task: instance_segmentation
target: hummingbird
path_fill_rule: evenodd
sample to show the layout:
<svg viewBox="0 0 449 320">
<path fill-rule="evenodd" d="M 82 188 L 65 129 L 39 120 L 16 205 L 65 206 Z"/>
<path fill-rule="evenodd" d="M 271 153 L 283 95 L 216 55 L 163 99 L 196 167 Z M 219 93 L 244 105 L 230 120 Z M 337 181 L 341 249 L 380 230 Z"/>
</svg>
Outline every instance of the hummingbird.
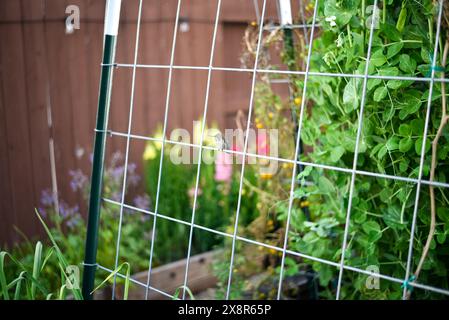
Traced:
<svg viewBox="0 0 449 320">
<path fill-rule="evenodd" d="M 229 150 L 230 148 L 230 146 L 229 145 L 220 132 L 219 132 L 214 135 L 211 136 L 215 138 L 215 144 L 217 148 L 221 151 L 225 150 Z"/>
</svg>

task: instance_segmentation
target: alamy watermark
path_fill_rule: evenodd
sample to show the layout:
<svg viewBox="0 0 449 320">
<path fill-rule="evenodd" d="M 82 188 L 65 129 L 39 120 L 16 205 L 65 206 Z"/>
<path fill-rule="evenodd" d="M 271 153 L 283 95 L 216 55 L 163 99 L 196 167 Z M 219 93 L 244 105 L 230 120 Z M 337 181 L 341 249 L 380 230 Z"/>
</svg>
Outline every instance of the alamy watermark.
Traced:
<svg viewBox="0 0 449 320">
<path fill-rule="evenodd" d="M 68 265 L 65 270 L 66 276 L 66 288 L 70 290 L 75 289 L 80 289 L 80 271 L 78 266 L 76 265 Z"/>
<path fill-rule="evenodd" d="M 272 175 L 276 173 L 278 169 L 279 141 L 279 136 L 278 129 L 250 129 L 247 131 L 240 129 L 225 129 L 223 132 L 215 128 L 209 128 L 204 130 L 203 143 L 203 147 L 201 155 L 201 161 L 205 164 L 214 164 L 224 166 L 229 166 L 233 164 L 242 164 L 244 160 L 247 164 L 258 165 L 259 173 L 262 174 Z M 193 138 L 188 130 L 181 128 L 173 129 L 169 136 L 169 140 L 174 145 L 170 148 L 169 155 L 170 161 L 175 164 L 198 164 L 200 155 L 198 147 L 201 141 L 201 134 L 200 130 L 193 130 Z M 201 121 L 194 121 L 193 127 L 197 128 L 201 127 Z M 245 157 L 242 157 L 245 149 Z"/>
<path fill-rule="evenodd" d="M 79 6 L 75 5 L 68 5 L 66 8 L 65 13 L 68 14 L 68 15 L 65 21 L 66 31 L 67 34 L 73 34 L 75 30 L 79 30 L 80 28 L 80 10 Z"/>
<path fill-rule="evenodd" d="M 367 271 L 371 273 L 372 274 L 368 276 L 365 282 L 365 285 L 367 289 L 374 290 L 379 290 L 380 288 L 380 276 L 379 278 L 380 271 L 379 267 L 375 265 L 371 265 L 367 267 L 366 270 Z"/>
</svg>

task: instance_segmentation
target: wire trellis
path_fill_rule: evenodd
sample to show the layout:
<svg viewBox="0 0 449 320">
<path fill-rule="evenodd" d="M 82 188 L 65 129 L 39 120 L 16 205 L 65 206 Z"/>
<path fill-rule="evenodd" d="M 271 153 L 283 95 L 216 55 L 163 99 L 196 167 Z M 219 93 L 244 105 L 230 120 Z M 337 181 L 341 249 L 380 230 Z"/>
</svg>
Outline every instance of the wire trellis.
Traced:
<svg viewBox="0 0 449 320">
<path fill-rule="evenodd" d="M 448 83 L 449 79 L 435 77 L 435 64 L 429 77 L 370 75 L 368 71 L 374 32 L 374 18 L 369 29 L 369 39 L 364 74 L 325 73 L 310 71 L 315 29 L 320 27 L 317 18 L 319 0 L 314 0 L 314 10 L 311 24 L 307 24 L 303 9 L 303 2 L 299 1 L 300 24 L 264 26 L 265 17 L 268 0 L 263 0 L 261 10 L 257 0 L 253 1 L 259 29 L 255 59 L 253 68 L 241 68 L 219 67 L 213 65 L 215 48 L 222 4 L 222 0 L 217 0 L 217 5 L 208 66 L 175 65 L 174 60 L 182 0 L 178 0 L 170 56 L 169 65 L 137 64 L 143 0 L 139 0 L 139 5 L 135 43 L 134 60 L 132 64 L 121 63 L 103 64 L 102 67 L 132 68 L 132 81 L 127 132 L 107 130 L 108 135 L 126 138 L 125 168 L 120 202 L 102 197 L 104 202 L 117 206 L 120 211 L 115 260 L 115 270 L 118 265 L 124 208 L 153 217 L 150 255 L 148 259 L 148 273 L 146 283 L 131 279 L 133 283 L 145 288 L 145 299 L 151 290 L 170 298 L 179 299 L 173 295 L 151 286 L 151 276 L 153 268 L 154 245 L 158 218 L 187 226 L 189 230 L 189 240 L 184 281 L 184 288 L 187 286 L 192 243 L 193 230 L 198 229 L 231 239 L 232 243 L 226 298 L 230 298 L 236 240 L 281 252 L 282 256 L 277 296 L 280 300 L 286 254 L 333 266 L 339 270 L 336 295 L 336 299 L 340 298 L 343 273 L 347 270 L 404 285 L 403 294 L 404 299 L 407 293 L 407 286 L 418 288 L 449 296 L 449 291 L 414 281 L 409 282 L 413 251 L 413 243 L 421 186 L 425 185 L 445 188 L 449 188 L 449 183 L 434 181 L 423 179 L 423 172 L 425 152 L 425 143 L 422 143 L 418 177 L 416 178 L 365 171 L 357 168 L 358 153 L 363 123 L 365 101 L 367 93 L 367 82 L 372 79 L 412 81 L 429 83 L 429 95 L 427 103 L 423 140 L 425 141 L 428 134 L 428 127 L 434 84 L 443 82 Z M 248 151 L 248 134 L 245 138 L 243 151 L 223 150 L 228 153 L 242 156 L 244 160 L 247 156 L 293 164 L 292 175 L 289 196 L 285 235 L 282 248 L 237 235 L 242 195 L 243 180 L 245 169 L 245 160 L 241 165 L 238 197 L 233 234 L 216 230 L 195 223 L 195 213 L 201 170 L 201 160 L 197 165 L 192 214 L 190 222 L 171 217 L 159 211 L 160 190 L 163 166 L 163 157 L 160 158 L 154 211 L 146 210 L 125 203 L 126 182 L 130 143 L 131 139 L 160 142 L 162 155 L 166 144 L 185 146 L 198 149 L 200 160 L 203 150 L 220 150 L 219 148 L 203 145 L 207 116 L 212 75 L 214 71 L 241 72 L 252 74 L 251 88 L 246 129 L 249 130 L 254 104 L 255 87 L 258 74 L 295 75 L 304 77 L 297 136 L 295 155 L 298 155 L 304 111 L 306 107 L 307 85 L 310 76 L 325 77 L 341 77 L 361 79 L 363 83 L 352 169 L 298 160 L 297 157 L 290 159 L 252 153 Z M 417 186 L 414 206 L 405 274 L 403 279 L 369 271 L 345 264 L 345 258 L 356 176 L 366 176 L 410 183 Z M 297 165 L 308 166 L 321 169 L 346 173 L 351 175 L 351 179 L 343 240 L 341 246 L 341 257 L 339 263 L 299 252 L 288 248 L 288 235 L 296 181 Z M 166 138 L 173 70 L 207 70 L 207 83 L 205 91 L 200 143 L 196 144 L 170 140 Z M 157 138 L 132 134 L 132 123 L 136 76 L 137 69 L 168 69 L 168 76 L 162 138 Z M 264 30 L 272 30 L 277 28 L 302 29 L 309 46 L 304 71 L 262 69 L 258 68 L 258 59 Z M 437 61 L 440 30 L 444 1 L 440 0 L 438 4 L 436 39 L 432 61 Z M 104 266 L 97 265 L 101 269 L 111 273 L 112 270 Z M 115 295 L 116 282 L 114 278 L 113 291 L 113 299 Z M 279 83 L 289 83 L 289 80 L 279 79 Z M 378 0 L 374 0 L 374 8 L 377 8 Z M 118 277 L 126 277 L 122 274 L 117 273 Z M 186 298 L 184 289 L 182 300 Z"/>
</svg>

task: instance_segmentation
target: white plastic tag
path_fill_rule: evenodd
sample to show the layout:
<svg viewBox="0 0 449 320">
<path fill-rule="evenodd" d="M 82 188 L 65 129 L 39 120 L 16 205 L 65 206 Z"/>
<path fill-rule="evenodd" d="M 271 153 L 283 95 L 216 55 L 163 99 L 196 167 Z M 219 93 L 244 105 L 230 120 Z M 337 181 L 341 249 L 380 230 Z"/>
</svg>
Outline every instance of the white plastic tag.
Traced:
<svg viewBox="0 0 449 320">
<path fill-rule="evenodd" d="M 117 36 L 120 18 L 121 0 L 108 0 L 106 6 L 105 24 L 105 28 L 104 33 L 107 35 Z"/>
<path fill-rule="evenodd" d="M 290 0 L 279 0 L 279 7 L 281 19 L 281 25 L 283 25 L 292 24 L 292 20 L 291 5 Z"/>
</svg>

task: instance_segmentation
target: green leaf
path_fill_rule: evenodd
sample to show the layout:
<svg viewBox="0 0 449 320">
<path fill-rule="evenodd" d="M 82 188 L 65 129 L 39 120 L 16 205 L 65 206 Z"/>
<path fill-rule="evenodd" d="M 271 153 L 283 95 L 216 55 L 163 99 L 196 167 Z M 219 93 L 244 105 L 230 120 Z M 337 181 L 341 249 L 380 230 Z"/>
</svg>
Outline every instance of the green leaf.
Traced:
<svg viewBox="0 0 449 320">
<path fill-rule="evenodd" d="M 399 134 L 401 134 L 403 136 L 408 136 L 412 133 L 412 129 L 411 129 L 410 125 L 409 125 L 405 123 L 404 123 L 399 126 Z"/>
<path fill-rule="evenodd" d="M 340 159 L 345 152 L 345 148 L 341 146 L 336 146 L 338 147 L 333 148 L 331 152 L 330 159 L 331 161 L 335 163 L 336 162 Z"/>
<path fill-rule="evenodd" d="M 402 7 L 402 8 L 399 15 L 396 26 L 396 29 L 400 32 L 402 32 L 404 28 L 406 22 L 407 16 L 407 9 L 404 3 L 404 1 Z"/>
<path fill-rule="evenodd" d="M 306 177 L 309 176 L 313 169 L 314 168 L 310 166 L 306 166 L 302 172 L 301 172 L 297 175 L 297 179 L 301 179 Z"/>
<path fill-rule="evenodd" d="M 375 66 L 378 67 L 382 66 L 387 61 L 385 56 L 383 53 L 383 49 L 379 49 L 373 53 L 370 60 L 370 63 Z"/>
<path fill-rule="evenodd" d="M 405 161 L 400 161 L 399 166 L 399 171 L 402 173 L 406 172 L 408 168 L 408 163 Z"/>
<path fill-rule="evenodd" d="M 437 234 L 437 240 L 439 244 L 444 244 L 444 243 L 446 240 L 446 233 L 441 233 Z"/>
<path fill-rule="evenodd" d="M 318 183 L 319 188 L 322 193 L 331 193 L 335 191 L 334 186 L 332 182 L 327 178 L 324 176 L 320 176 L 319 181 L 319 185 Z"/>
<path fill-rule="evenodd" d="M 380 226 L 377 222 L 373 221 L 368 221 L 364 223 L 363 222 L 362 228 L 366 234 L 374 233 L 378 234 L 381 230 Z"/>
<path fill-rule="evenodd" d="M 407 54 L 402 54 L 400 57 L 399 62 L 399 68 L 403 71 L 407 73 L 412 74 L 415 72 L 417 64 L 416 61 Z"/>
<path fill-rule="evenodd" d="M 393 151 L 398 149 L 399 147 L 399 138 L 395 136 L 394 136 L 387 140 L 386 147 L 389 151 Z"/>
<path fill-rule="evenodd" d="M 411 137 L 408 137 L 401 139 L 399 143 L 399 150 L 404 153 L 408 152 L 412 147 L 413 146 L 413 142 Z"/>
<path fill-rule="evenodd" d="M 97 286 L 91 293 L 91 294 L 96 291 L 100 288 L 121 271 L 121 269 L 126 267 L 126 271 L 124 289 L 123 299 L 126 300 L 128 299 L 128 295 L 130 280 L 130 266 L 128 262 L 123 263 L 117 267 L 117 269 L 113 271 L 106 277 L 104 281 Z"/>
<path fill-rule="evenodd" d="M 357 108 L 358 104 L 358 98 L 356 84 L 354 79 L 351 79 L 347 84 L 345 87 L 343 95 L 343 103 L 347 106 L 351 106 L 352 110 Z"/>
<path fill-rule="evenodd" d="M 410 123 L 411 128 L 414 135 L 422 135 L 424 130 L 424 120 L 422 119 L 413 119 Z"/>
<path fill-rule="evenodd" d="M 423 139 L 424 138 L 420 137 L 415 141 L 415 151 L 417 155 L 421 155 L 422 145 Z M 425 153 L 426 153 L 430 150 L 431 146 L 429 139 L 426 140 Z"/>
<path fill-rule="evenodd" d="M 449 223 L 449 210 L 448 208 L 438 207 L 436 211 L 437 211 L 437 215 L 439 219 L 440 219 L 444 222 Z"/>
<path fill-rule="evenodd" d="M 383 159 L 387 153 L 388 151 L 387 147 L 386 146 L 385 144 L 379 151 L 378 155 L 378 159 Z"/>
<path fill-rule="evenodd" d="M 432 56 L 430 52 L 426 47 L 422 46 L 421 49 L 421 57 L 426 64 L 431 64 L 431 58 Z"/>
<path fill-rule="evenodd" d="M 35 209 L 35 212 L 37 216 L 44 228 L 55 250 L 55 251 L 61 271 L 64 275 L 67 279 L 68 277 L 66 273 L 65 273 L 68 266 L 69 265 L 66 260 L 55 240 L 52 234 L 42 218 L 39 213 L 37 209 Z M 77 289 L 72 289 L 72 292 L 76 300 L 83 300 L 81 290 Z"/>
<path fill-rule="evenodd" d="M 396 42 L 388 47 L 387 52 L 387 58 L 389 59 L 393 57 L 400 52 L 404 45 L 402 42 Z"/>
<path fill-rule="evenodd" d="M 41 268 L 42 262 L 42 244 L 39 240 L 36 244 L 34 259 L 32 275 L 35 280 L 38 280 Z M 31 286 L 31 296 L 33 300 L 35 299 L 35 295 L 36 287 L 34 283 L 32 283 Z"/>
<path fill-rule="evenodd" d="M 379 75 L 384 76 L 398 76 L 399 74 L 399 69 L 396 67 L 385 67 L 379 70 Z"/>
<path fill-rule="evenodd" d="M 377 86 L 382 82 L 382 80 L 378 78 L 374 79 L 369 79 L 367 83 L 367 89 L 370 90 L 371 90 Z"/>
<path fill-rule="evenodd" d="M 388 24 L 382 24 L 381 27 L 382 32 L 386 35 L 387 38 L 392 40 L 393 41 L 400 41 L 401 39 L 401 35 L 394 25 Z"/>
<path fill-rule="evenodd" d="M 400 88 L 403 83 L 403 81 L 399 80 L 388 80 L 387 85 L 388 88 L 395 90 L 399 88 Z"/>
<path fill-rule="evenodd" d="M 173 297 L 173 300 L 178 300 L 179 298 L 181 289 L 183 289 L 189 295 L 190 299 L 191 300 L 195 300 L 195 298 L 191 290 L 186 286 L 183 285 L 179 287 L 175 290 Z"/>
<path fill-rule="evenodd" d="M 3 251 L 4 252 L 0 252 L 0 284 L 4 300 L 9 300 L 8 286 L 7 284 L 4 265 L 6 255 L 8 255 L 8 253 Z"/>
<path fill-rule="evenodd" d="M 373 95 L 374 101 L 379 102 L 384 99 L 387 95 L 388 91 L 386 87 L 384 86 L 382 86 L 378 88 L 374 91 L 374 97 Z"/>
</svg>

